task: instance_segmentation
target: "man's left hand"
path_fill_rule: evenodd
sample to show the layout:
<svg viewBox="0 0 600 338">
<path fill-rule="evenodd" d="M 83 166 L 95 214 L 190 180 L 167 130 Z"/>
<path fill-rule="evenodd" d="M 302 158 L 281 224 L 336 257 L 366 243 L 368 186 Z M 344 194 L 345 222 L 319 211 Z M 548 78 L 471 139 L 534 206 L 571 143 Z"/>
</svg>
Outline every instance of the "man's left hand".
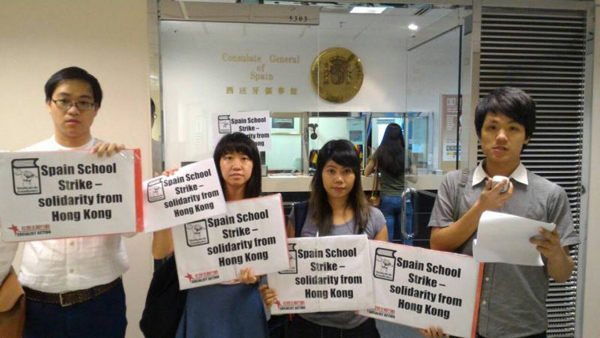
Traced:
<svg viewBox="0 0 600 338">
<path fill-rule="evenodd" d="M 560 242 L 560 237 L 558 232 L 556 228 L 552 231 L 546 230 L 542 228 L 538 231 L 542 237 L 538 236 L 530 238 L 530 242 L 536 246 L 536 250 L 548 259 L 559 257 L 565 255 L 565 252 Z"/>
<path fill-rule="evenodd" d="M 94 146 L 91 150 L 91 153 L 96 153 L 100 157 L 102 157 L 105 153 L 107 157 L 111 157 L 113 153 L 117 153 L 125 149 L 125 147 L 122 143 L 121 145 L 114 143 L 105 142 L 103 143 L 99 143 Z"/>
</svg>

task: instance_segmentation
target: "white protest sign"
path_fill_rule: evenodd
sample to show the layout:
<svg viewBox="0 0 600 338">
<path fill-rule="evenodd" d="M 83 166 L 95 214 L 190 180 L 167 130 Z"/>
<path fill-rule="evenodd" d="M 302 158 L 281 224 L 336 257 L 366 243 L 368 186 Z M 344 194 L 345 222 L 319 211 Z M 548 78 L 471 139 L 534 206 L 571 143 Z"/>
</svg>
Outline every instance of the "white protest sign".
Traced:
<svg viewBox="0 0 600 338">
<path fill-rule="evenodd" d="M 366 235 L 339 236 L 308 238 L 296 238 L 288 240 L 291 269 L 268 275 L 269 287 L 277 291 L 278 301 L 271 306 L 271 314 L 320 312 L 333 311 L 350 311 L 371 308 L 374 304 L 368 240 Z"/>
<path fill-rule="evenodd" d="M 180 289 L 186 289 L 229 281 L 238 278 L 240 269 L 248 267 L 257 275 L 288 269 L 290 265 L 287 253 L 287 238 L 285 230 L 285 221 L 280 194 L 227 203 L 227 214 L 220 217 L 204 219 L 173 228 L 173 237 Z"/>
<path fill-rule="evenodd" d="M 99 157 L 96 153 L 72 151 L 0 153 L 0 189 L 3 193 L 0 198 L 0 212 L 3 240 L 9 242 L 98 235 L 122 233 L 141 231 L 143 227 L 141 203 L 141 170 L 139 150 L 125 150 L 110 157 Z"/>
<path fill-rule="evenodd" d="M 213 116 L 214 131 L 213 136 L 215 146 L 223 136 L 235 132 L 242 132 L 254 141 L 260 151 L 267 151 L 271 150 L 271 123 L 269 111 L 254 111 L 250 112 L 242 112 L 231 114 Z"/>
<path fill-rule="evenodd" d="M 207 159 L 183 167 L 177 171 L 175 175 L 167 176 L 160 176 L 143 182 L 144 208 L 144 232 L 152 232 L 195 221 L 199 219 L 219 215 L 226 212 L 225 201 L 218 175 L 213 159 Z"/>
<path fill-rule="evenodd" d="M 370 241 L 371 261 L 375 298 L 375 307 L 360 311 L 362 315 L 419 328 L 440 327 L 448 334 L 460 337 L 474 337 L 477 321 L 479 291 L 483 266 L 478 263 L 471 257 L 457 254 L 377 241 Z"/>
</svg>

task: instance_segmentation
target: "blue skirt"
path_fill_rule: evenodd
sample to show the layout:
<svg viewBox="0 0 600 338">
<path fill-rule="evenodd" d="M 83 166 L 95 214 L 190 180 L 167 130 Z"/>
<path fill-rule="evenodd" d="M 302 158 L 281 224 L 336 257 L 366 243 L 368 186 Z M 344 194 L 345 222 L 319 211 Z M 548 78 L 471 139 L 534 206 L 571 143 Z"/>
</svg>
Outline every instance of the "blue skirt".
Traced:
<svg viewBox="0 0 600 338">
<path fill-rule="evenodd" d="M 176 338 L 269 338 L 268 329 L 263 304 L 258 289 L 258 285 L 235 284 L 229 285 L 216 284 L 188 290 L 186 306 L 177 333 Z"/>
</svg>

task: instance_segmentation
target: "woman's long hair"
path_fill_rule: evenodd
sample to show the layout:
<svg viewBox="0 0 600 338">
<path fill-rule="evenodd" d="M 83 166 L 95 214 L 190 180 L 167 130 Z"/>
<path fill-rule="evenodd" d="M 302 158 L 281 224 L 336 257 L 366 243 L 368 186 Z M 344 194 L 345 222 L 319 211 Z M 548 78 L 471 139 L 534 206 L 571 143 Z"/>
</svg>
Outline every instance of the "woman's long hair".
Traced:
<svg viewBox="0 0 600 338">
<path fill-rule="evenodd" d="M 355 228 L 357 233 L 363 233 L 367 225 L 369 214 L 369 207 L 364 194 L 361 183 L 360 168 L 360 160 L 357 152 L 352 143 L 346 140 L 333 140 L 328 142 L 320 149 L 317 159 L 317 170 L 311 182 L 311 193 L 309 203 L 309 210 L 311 210 L 311 216 L 318 229 L 320 234 L 326 235 L 329 234 L 333 225 L 332 214 L 332 208 L 328 201 L 328 195 L 323 184 L 322 174 L 326 164 L 330 159 L 341 166 L 349 168 L 353 171 L 355 178 L 354 184 L 349 194 L 346 206 L 350 208 L 354 211 Z"/>
<path fill-rule="evenodd" d="M 383 170 L 389 174 L 399 176 L 405 172 L 405 143 L 401 127 L 395 123 L 391 123 L 386 127 L 382 141 L 382 142 L 378 149 L 376 150 L 375 159 L 380 170 Z"/>
<path fill-rule="evenodd" d="M 224 156 L 235 152 L 245 154 L 252 160 L 253 164 L 252 172 L 250 178 L 246 184 L 244 194 L 244 198 L 249 198 L 258 197 L 261 193 L 261 186 L 262 182 L 261 173 L 261 164 L 259 152 L 254 141 L 244 134 L 239 132 L 234 132 L 223 137 L 218 143 L 214 151 L 213 157 L 217 170 L 222 189 L 225 190 L 226 185 L 221 173 L 220 163 L 220 159 Z"/>
</svg>

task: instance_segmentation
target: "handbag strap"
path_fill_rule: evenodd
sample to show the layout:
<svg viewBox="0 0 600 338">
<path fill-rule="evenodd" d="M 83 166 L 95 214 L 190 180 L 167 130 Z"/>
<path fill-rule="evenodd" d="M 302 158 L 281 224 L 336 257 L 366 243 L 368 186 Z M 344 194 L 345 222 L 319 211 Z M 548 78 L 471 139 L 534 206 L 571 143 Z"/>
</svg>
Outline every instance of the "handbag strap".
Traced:
<svg viewBox="0 0 600 338">
<path fill-rule="evenodd" d="M 379 179 L 379 172 L 378 161 L 375 162 L 374 171 L 374 177 L 373 181 L 372 194 L 374 194 L 378 193 L 379 187 L 378 181 Z"/>
</svg>

